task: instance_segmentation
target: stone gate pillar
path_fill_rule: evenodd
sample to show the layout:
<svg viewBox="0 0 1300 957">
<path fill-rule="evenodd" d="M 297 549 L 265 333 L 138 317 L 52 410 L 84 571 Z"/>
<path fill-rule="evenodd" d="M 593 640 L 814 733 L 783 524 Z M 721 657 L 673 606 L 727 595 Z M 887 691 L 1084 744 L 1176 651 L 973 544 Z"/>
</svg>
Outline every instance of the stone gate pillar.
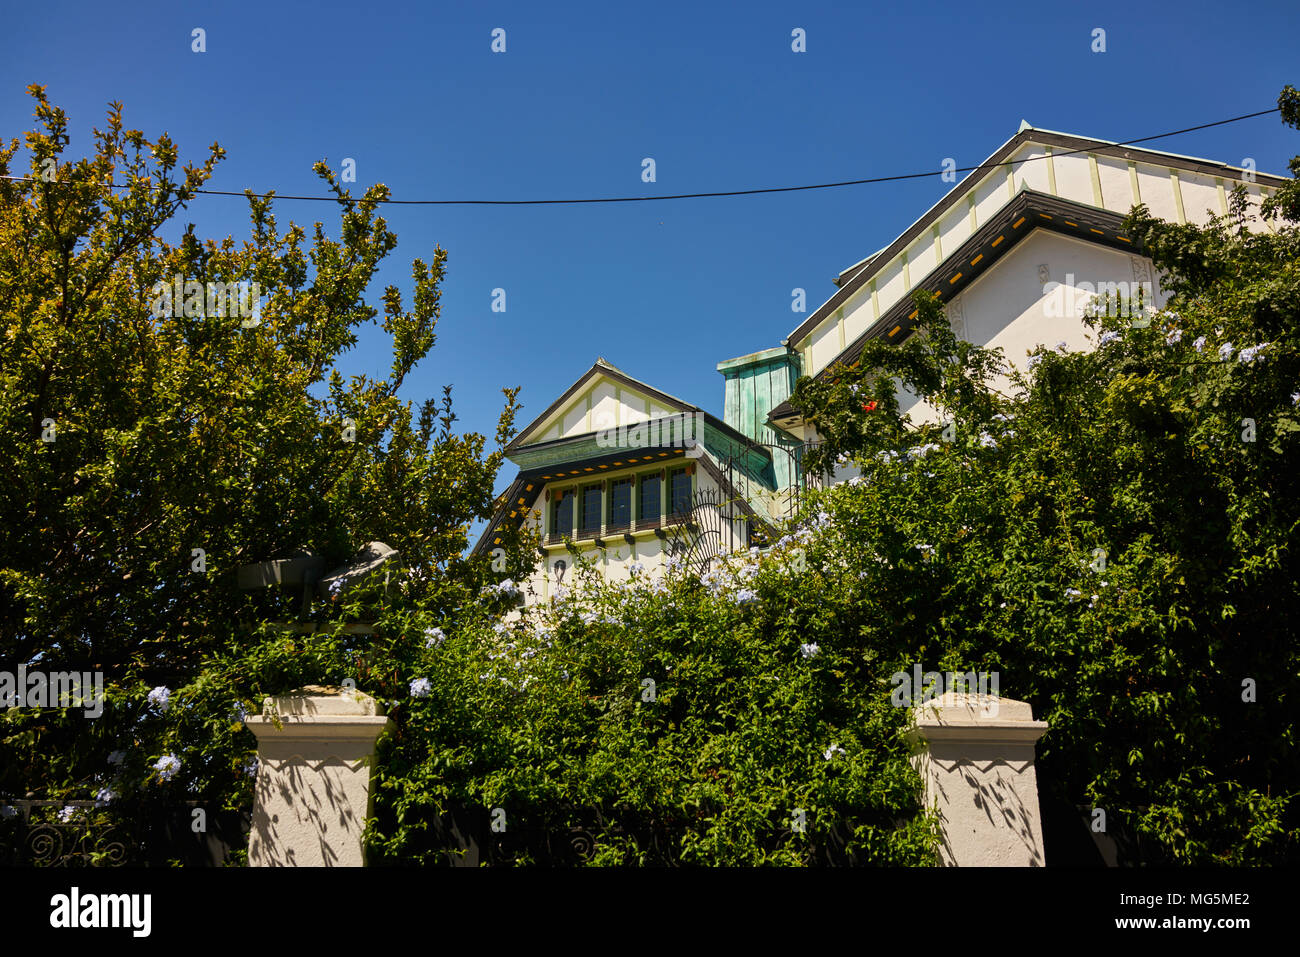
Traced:
<svg viewBox="0 0 1300 957">
<path fill-rule="evenodd" d="M 370 810 L 370 780 L 374 747 L 389 720 L 378 713 L 374 699 L 354 691 L 310 686 L 290 695 L 265 699 L 262 715 L 245 720 L 257 738 L 259 764 L 248 851 L 248 866 L 363 866 L 361 834 Z"/>
<path fill-rule="evenodd" d="M 961 694 L 946 694 L 913 710 L 914 726 L 908 735 L 916 751 L 914 764 L 923 777 L 926 806 L 937 808 L 942 833 L 941 862 L 946 866 L 1041 866 L 1045 864 L 1034 758 L 1035 743 L 1047 729 L 1047 723 L 1033 720 L 1031 706 L 1026 702 Z"/>
</svg>

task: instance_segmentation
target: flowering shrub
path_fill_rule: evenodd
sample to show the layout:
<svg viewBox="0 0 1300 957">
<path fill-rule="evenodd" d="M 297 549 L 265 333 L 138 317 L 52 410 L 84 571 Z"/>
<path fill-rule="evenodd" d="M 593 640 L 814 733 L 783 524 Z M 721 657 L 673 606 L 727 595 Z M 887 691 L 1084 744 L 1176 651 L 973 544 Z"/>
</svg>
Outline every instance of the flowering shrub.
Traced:
<svg viewBox="0 0 1300 957">
<path fill-rule="evenodd" d="M 850 542 L 839 560 L 879 555 L 864 563 L 860 621 L 878 647 L 944 671 L 949 661 L 1000 673 L 1002 694 L 1028 701 L 1050 729 L 1039 744 L 1039 785 L 1047 806 L 1102 808 L 1111 824 L 1143 842 L 1145 861 L 1246 865 L 1300 860 L 1300 760 L 1294 702 L 1300 693 L 1300 590 L 1294 557 L 1300 523 L 1300 422 L 1295 397 L 1300 377 L 1300 205 L 1293 180 L 1272 205 L 1290 218 L 1274 232 L 1246 232 L 1241 196 L 1234 196 L 1231 214 L 1204 227 L 1164 224 L 1136 208 L 1124 229 L 1165 274 L 1175 297 L 1145 325 L 1094 313 L 1100 348 L 1088 353 L 1038 349 L 1005 398 L 986 385 L 1001 356 L 954 339 L 940 305 L 919 295 L 920 333 L 899 345 L 868 343 L 856 367 L 820 381 L 800 380 L 794 399 L 827 442 L 811 456 L 814 469 L 850 455 L 864 478 L 824 492 L 821 502 Z M 852 386 L 893 376 L 936 405 L 947 424 L 914 426 L 892 406 L 885 415 L 862 416 Z M 939 441 L 923 473 L 908 467 L 904 453 L 919 442 Z M 1291 91 L 1283 116 L 1300 123 L 1300 98 Z M 932 544 L 924 558 L 906 542 Z M 837 602 L 825 614 L 847 614 Z"/>
</svg>

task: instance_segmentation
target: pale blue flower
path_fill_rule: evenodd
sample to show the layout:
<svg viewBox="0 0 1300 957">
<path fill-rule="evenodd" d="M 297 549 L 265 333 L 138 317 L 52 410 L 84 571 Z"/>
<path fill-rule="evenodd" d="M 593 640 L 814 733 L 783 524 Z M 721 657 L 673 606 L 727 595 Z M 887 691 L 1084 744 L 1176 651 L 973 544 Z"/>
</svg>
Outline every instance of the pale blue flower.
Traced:
<svg viewBox="0 0 1300 957">
<path fill-rule="evenodd" d="M 181 766 L 181 761 L 176 755 L 169 753 L 161 756 L 153 766 L 162 781 L 168 781 L 178 772 Z"/>
<path fill-rule="evenodd" d="M 1043 357 L 1040 355 L 1032 355 L 1027 358 L 1026 365 L 1027 369 L 1032 371 L 1037 365 L 1041 363 Z"/>
<path fill-rule="evenodd" d="M 1119 331 L 1115 330 L 1106 330 L 1102 332 L 1099 341 L 1099 345 L 1104 346 L 1110 343 L 1118 341 L 1122 338 Z"/>
<path fill-rule="evenodd" d="M 422 677 L 411 681 L 409 687 L 410 694 L 414 697 L 424 697 L 430 694 L 431 688 L 431 683 L 429 679 Z"/>
<path fill-rule="evenodd" d="M 1258 345 L 1242 349 L 1238 355 L 1238 360 L 1246 364 L 1251 364 L 1258 360 L 1263 361 L 1263 352 L 1272 344 L 1268 343 L 1263 343 Z"/>
<path fill-rule="evenodd" d="M 639 560 L 629 564 L 629 575 L 637 575 L 645 571 L 645 565 Z"/>
<path fill-rule="evenodd" d="M 1234 349 L 1232 342 L 1227 342 L 1219 347 L 1218 354 L 1221 360 L 1226 361 L 1231 359 Z"/>
<path fill-rule="evenodd" d="M 1203 335 L 1194 340 L 1193 345 L 1195 351 L 1199 353 L 1202 352 L 1206 342 L 1206 337 Z"/>
<path fill-rule="evenodd" d="M 258 757 L 254 755 L 248 758 L 243 765 L 243 769 L 246 774 L 251 777 L 255 777 L 258 771 L 260 764 Z"/>
<path fill-rule="evenodd" d="M 742 605 L 752 603 L 758 600 L 757 594 L 753 591 L 749 589 L 740 589 L 734 594 L 733 599 L 736 604 Z"/>
<path fill-rule="evenodd" d="M 438 646 L 445 640 L 446 636 L 442 629 L 438 627 L 434 627 L 425 631 L 426 638 L 425 647 L 430 648 Z"/>
<path fill-rule="evenodd" d="M 119 796 L 115 791 L 110 788 L 105 787 L 100 789 L 96 794 L 94 807 L 99 808 L 106 807 Z"/>
<path fill-rule="evenodd" d="M 77 812 L 77 808 L 70 806 L 64 806 L 58 813 L 58 818 L 62 823 L 66 823 L 70 822 Z"/>
<path fill-rule="evenodd" d="M 17 816 L 19 810 L 9 805 L 0 806 L 0 818 L 7 820 L 12 819 Z"/>
<path fill-rule="evenodd" d="M 1057 342 L 1055 347 L 1058 351 L 1063 352 L 1067 352 L 1067 344 L 1064 340 Z"/>
<path fill-rule="evenodd" d="M 847 752 L 836 743 L 832 743 L 830 747 L 823 753 L 824 759 L 829 762 L 837 754 L 843 755 Z"/>
<path fill-rule="evenodd" d="M 147 697 L 148 704 L 158 707 L 160 711 L 164 712 L 168 710 L 171 691 L 165 686 L 157 686 L 150 691 Z"/>
<path fill-rule="evenodd" d="M 820 649 L 818 644 L 814 642 L 815 643 L 805 643 L 800 645 L 800 649 L 801 653 L 805 659 L 810 659 L 819 653 Z"/>
<path fill-rule="evenodd" d="M 1180 343 L 1183 333 L 1181 329 L 1173 329 L 1166 334 L 1166 344 L 1171 346 Z"/>
</svg>

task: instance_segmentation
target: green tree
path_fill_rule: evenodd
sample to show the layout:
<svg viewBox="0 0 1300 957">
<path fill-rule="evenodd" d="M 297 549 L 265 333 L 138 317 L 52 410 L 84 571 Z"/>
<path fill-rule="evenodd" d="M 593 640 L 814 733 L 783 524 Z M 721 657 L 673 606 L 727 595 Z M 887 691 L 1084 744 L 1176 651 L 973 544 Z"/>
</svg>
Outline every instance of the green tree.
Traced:
<svg viewBox="0 0 1300 957">
<path fill-rule="evenodd" d="M 470 523 L 491 515 L 493 483 L 514 424 L 516 390 L 508 390 L 492 452 L 481 435 L 454 432 L 450 390 L 415 409 L 398 392 L 434 342 L 446 253 L 412 263 L 410 306 L 391 285 L 372 306 L 366 290 L 397 239 L 378 212 L 389 191 L 380 184 L 354 198 L 322 163 L 315 169 L 337 199 L 339 239 L 328 238 L 323 224 L 278 226 L 271 197 L 249 196 L 250 238 L 201 240 L 190 223 L 174 245 L 159 234 L 183 212 L 225 153 L 214 143 L 202 164 L 181 167 L 177 145 L 124 127 L 121 104 L 112 104 L 90 158 L 71 158 L 66 116 L 34 86 L 36 129 L 26 134 L 28 178 L 0 182 L 0 471 L 0 660 L 5 668 L 96 669 L 106 677 L 108 705 L 96 721 L 74 710 L 0 710 L 0 795 L 85 798 L 106 786 L 120 794 L 189 794 L 247 807 L 249 792 L 243 766 L 253 739 L 230 714 L 293 680 L 339 680 L 354 673 L 360 652 L 380 659 L 391 636 L 378 631 L 360 646 L 329 635 L 300 637 L 289 645 L 265 622 L 300 618 L 300 595 L 239 591 L 236 570 L 246 564 L 313 548 L 331 568 L 374 539 L 399 551 L 402 581 L 390 591 L 410 607 L 444 618 L 473 605 L 494 570 L 463 557 Z M 337 362 L 357 342 L 357 329 L 375 321 L 392 340 L 392 371 L 386 379 L 342 375 Z M 305 617 L 338 622 L 348 615 L 319 599 Z M 165 752 L 178 755 L 181 770 L 168 781 L 152 767 Z M 20 142 L 0 147 L 0 174 L 10 175 Z M 159 685 L 173 692 L 165 712 L 146 698 Z M 117 772 L 105 760 L 112 751 L 126 752 Z"/>
</svg>

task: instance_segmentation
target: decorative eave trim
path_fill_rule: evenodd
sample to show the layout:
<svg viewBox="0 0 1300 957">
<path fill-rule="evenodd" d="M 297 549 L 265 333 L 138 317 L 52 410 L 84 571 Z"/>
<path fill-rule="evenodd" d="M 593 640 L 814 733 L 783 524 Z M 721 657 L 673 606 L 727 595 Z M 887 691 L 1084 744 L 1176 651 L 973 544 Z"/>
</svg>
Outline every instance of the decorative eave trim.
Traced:
<svg viewBox="0 0 1300 957">
<path fill-rule="evenodd" d="M 1125 217 L 1117 213 L 1028 189 L 1022 189 L 970 238 L 913 287 L 912 292 L 927 289 L 939 295 L 941 301 L 949 301 L 989 270 L 1018 243 L 1037 229 L 1046 229 L 1086 241 L 1129 252 L 1141 251 L 1139 246 L 1119 232 Z M 869 339 L 884 338 L 900 343 L 913 332 L 917 311 L 910 294 L 897 302 L 812 378 L 820 382 L 838 365 L 852 365 Z M 787 399 L 769 412 L 768 421 L 778 428 L 787 428 L 801 418 Z"/>
</svg>

